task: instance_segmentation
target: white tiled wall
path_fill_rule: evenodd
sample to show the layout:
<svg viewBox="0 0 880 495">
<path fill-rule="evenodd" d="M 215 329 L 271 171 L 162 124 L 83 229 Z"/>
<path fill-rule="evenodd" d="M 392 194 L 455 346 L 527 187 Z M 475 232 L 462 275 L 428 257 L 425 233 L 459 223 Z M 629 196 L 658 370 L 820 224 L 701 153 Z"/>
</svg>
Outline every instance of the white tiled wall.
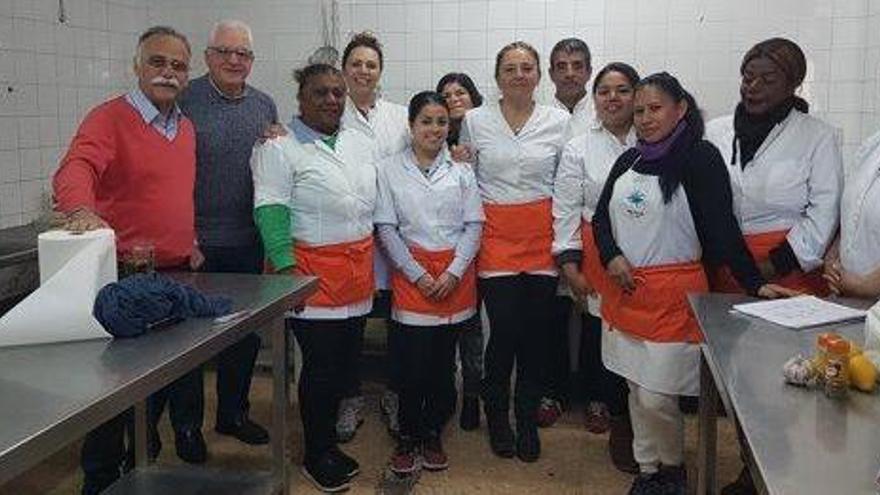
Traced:
<svg viewBox="0 0 880 495">
<path fill-rule="evenodd" d="M 9 226 L 27 222 L 37 216 L 49 188 L 48 181 L 80 118 L 96 103 L 126 88 L 135 35 L 147 22 L 147 8 L 139 0 L 65 0 L 63 12 L 57 0 L 0 0 L 0 226 Z"/>
<path fill-rule="evenodd" d="M 811 102 L 814 112 L 843 130 L 845 156 L 850 157 L 870 126 L 878 127 L 877 114 L 866 111 L 866 100 L 877 98 L 877 72 L 880 68 L 880 19 L 877 15 L 879 0 L 529 0 L 514 1 L 480 0 L 447 0 L 443 2 L 374 0 L 341 0 L 343 33 L 369 29 L 377 32 L 386 45 L 388 62 L 384 88 L 391 99 L 405 103 L 408 94 L 431 87 L 447 70 L 462 70 L 471 74 L 486 94 L 497 94 L 493 77 L 494 57 L 500 47 L 518 38 L 532 43 L 542 54 L 545 67 L 550 50 L 557 40 L 572 35 L 585 39 L 593 51 L 595 67 L 616 60 L 631 63 L 644 74 L 664 70 L 675 73 L 697 97 L 708 118 L 731 112 L 737 99 L 739 61 L 753 43 L 772 36 L 785 36 L 797 41 L 807 53 L 810 69 L 802 93 Z M 540 91 L 543 99 L 552 97 L 552 84 L 545 76 Z M 395 46 L 401 38 L 406 41 L 403 47 Z"/>
<path fill-rule="evenodd" d="M 677 74 L 694 93 L 710 118 L 731 111 L 737 99 L 739 59 L 752 43 L 777 34 L 797 40 L 808 54 L 809 73 L 801 93 L 812 103 L 813 111 L 842 129 L 846 156 L 850 158 L 861 139 L 880 128 L 880 0 L 338 0 L 343 45 L 349 33 L 365 29 L 375 30 L 385 45 L 386 65 L 382 86 L 390 99 L 403 103 L 414 92 L 432 87 L 447 70 L 469 72 L 488 96 L 497 93 L 492 74 L 497 49 L 519 38 L 534 43 L 545 59 L 556 40 L 573 35 L 584 38 L 594 52 L 595 67 L 616 59 L 632 63 L 644 74 L 663 69 Z M 132 81 L 130 63 L 137 33 L 154 24 L 170 24 L 188 35 L 194 47 L 193 78 L 205 72 L 201 54 L 211 25 L 220 18 L 240 18 L 253 26 L 257 58 L 250 82 L 273 95 L 285 122 L 296 109 L 291 70 L 301 65 L 314 48 L 322 44 L 320 10 L 333 0 L 65 0 L 66 22 L 59 22 L 59 0 L 0 0 L 0 225 L 6 226 L 28 221 L 36 215 L 49 178 L 83 113 L 96 103 L 128 88 Z M 546 72 L 540 91 L 544 100 L 553 94 Z"/>
</svg>

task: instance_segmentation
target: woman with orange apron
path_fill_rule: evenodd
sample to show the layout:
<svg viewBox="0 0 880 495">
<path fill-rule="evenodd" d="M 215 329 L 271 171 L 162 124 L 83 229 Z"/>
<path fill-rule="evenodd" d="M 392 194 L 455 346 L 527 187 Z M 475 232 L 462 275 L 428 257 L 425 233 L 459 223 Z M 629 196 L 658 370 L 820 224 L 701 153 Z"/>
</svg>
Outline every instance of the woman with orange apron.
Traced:
<svg viewBox="0 0 880 495">
<path fill-rule="evenodd" d="M 610 282 L 600 262 L 593 238 L 591 221 L 608 173 L 618 157 L 637 142 L 633 123 L 633 105 L 635 86 L 639 80 L 639 74 L 629 65 L 617 62 L 603 66 L 594 79 L 593 92 L 596 114 L 586 133 L 570 140 L 564 149 L 555 178 L 553 202 L 554 224 L 553 253 L 574 298 L 586 308 L 582 316 L 583 328 L 580 347 L 580 367 L 589 418 L 603 412 L 610 424 L 609 451 L 613 463 L 619 470 L 634 474 L 639 471 L 632 455 L 632 433 L 626 400 L 627 390 L 625 381 L 605 369 L 601 356 L 601 343 L 603 332 L 596 287 Z"/>
<path fill-rule="evenodd" d="M 569 115 L 561 110 L 536 104 L 533 97 L 540 78 L 539 56 L 534 48 L 524 42 L 515 42 L 504 47 L 496 57 L 495 77 L 501 93 L 501 100 L 472 110 L 465 115 L 460 141 L 476 154 L 475 171 L 483 202 L 486 219 L 477 265 L 481 294 L 489 318 L 490 333 L 485 356 L 485 373 L 483 391 L 491 448 L 496 455 L 534 463 L 541 453 L 535 415 L 542 390 L 540 367 L 552 318 L 551 309 L 557 286 L 557 274 L 551 252 L 552 237 L 552 197 L 553 177 L 565 139 Z M 515 399 L 516 438 L 511 429 L 508 416 L 511 376 L 515 361 L 517 368 Z"/>
<path fill-rule="evenodd" d="M 376 198 L 376 160 L 372 142 L 359 131 L 339 127 L 345 100 L 345 83 L 339 71 L 330 65 L 313 64 L 297 73 L 300 115 L 291 122 L 287 135 L 272 139 L 256 147 L 251 157 L 255 194 L 255 217 L 271 267 L 274 271 L 319 277 L 319 290 L 305 301 L 305 307 L 290 314 L 288 321 L 302 351 L 303 361 L 299 384 L 299 404 L 305 439 L 303 474 L 323 492 L 347 490 L 351 478 L 359 473 L 358 463 L 338 448 L 335 427 L 338 407 L 357 354 L 352 352 L 357 346 L 373 301 L 373 217 Z"/>
<path fill-rule="evenodd" d="M 628 493 L 635 495 L 660 493 L 685 494 L 686 483 L 683 462 L 684 424 L 677 397 L 698 395 L 698 368 L 700 332 L 687 304 L 686 293 L 708 291 L 708 284 L 701 260 L 720 260 L 732 267 L 737 279 L 749 293 L 772 297 L 779 294 L 777 287 L 766 285 L 746 248 L 734 216 L 728 178 L 716 149 L 702 138 L 703 122 L 695 100 L 672 75 L 660 72 L 637 83 L 634 120 L 639 139 L 637 145 L 619 157 L 610 172 L 597 205 L 592 224 L 599 255 L 613 283 L 599 284 L 602 318 L 611 329 L 611 337 L 603 340 L 603 362 L 610 370 L 626 378 L 630 387 L 629 406 L 634 434 L 633 451 L 641 472 Z"/>
<path fill-rule="evenodd" d="M 794 93 L 805 77 L 807 66 L 804 54 L 795 42 L 780 38 L 773 38 L 757 44 L 746 53 L 741 64 L 740 102 L 733 115 L 715 119 L 707 125 L 706 138 L 718 148 L 727 164 L 734 195 L 735 210 L 748 245 L 766 279 L 801 292 L 823 295 L 828 291 L 820 270 L 823 258 L 836 232 L 839 221 L 839 207 L 843 184 L 842 158 L 833 127 L 808 114 L 809 104 Z M 714 291 L 735 292 L 739 290 L 726 267 L 710 273 Z"/>
<path fill-rule="evenodd" d="M 460 333 L 479 327 L 474 260 L 478 249 L 484 216 L 475 177 L 470 167 L 452 162 L 445 143 L 449 128 L 449 113 L 443 96 L 436 92 L 426 91 L 413 96 L 409 106 L 409 119 L 412 137 L 411 147 L 380 165 L 379 190 L 375 220 L 380 241 L 394 268 L 391 276 L 392 298 L 392 318 L 397 324 L 398 342 L 388 357 L 400 367 L 398 382 L 400 435 L 397 448 L 391 460 L 391 469 L 398 474 L 410 473 L 421 467 L 430 470 L 444 470 L 449 463 L 441 441 L 443 427 L 456 408 L 456 394 L 454 377 L 456 344 Z"/>
</svg>

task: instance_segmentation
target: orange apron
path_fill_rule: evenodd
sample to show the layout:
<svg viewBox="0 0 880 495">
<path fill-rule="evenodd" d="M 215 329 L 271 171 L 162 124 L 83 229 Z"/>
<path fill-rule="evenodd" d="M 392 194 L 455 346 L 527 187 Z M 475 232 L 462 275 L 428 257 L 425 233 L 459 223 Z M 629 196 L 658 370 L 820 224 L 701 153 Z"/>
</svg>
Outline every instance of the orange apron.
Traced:
<svg viewBox="0 0 880 495">
<path fill-rule="evenodd" d="M 425 298 L 414 283 L 410 282 L 400 270 L 394 270 L 391 277 L 392 299 L 392 307 L 399 310 L 441 317 L 449 317 L 476 307 L 477 303 L 476 290 L 476 277 L 473 263 L 463 275 L 457 287 L 445 299 L 438 301 Z M 440 251 L 429 251 L 417 246 L 410 246 L 409 249 L 416 261 L 435 279 L 443 273 L 452 261 L 455 253 L 452 249 Z"/>
<path fill-rule="evenodd" d="M 307 306 L 324 307 L 340 307 L 372 298 L 374 288 L 373 267 L 373 237 L 369 236 L 361 240 L 328 245 L 314 246 L 298 243 L 294 247 L 295 262 L 294 273 L 300 275 L 319 276 L 319 290 L 305 301 Z"/>
<path fill-rule="evenodd" d="M 600 294 L 606 290 L 608 285 L 616 285 L 608 276 L 602 264 L 598 249 L 595 243 L 591 222 L 584 221 L 581 228 L 582 250 L 581 272 L 593 288 Z"/>
<path fill-rule="evenodd" d="M 514 272 L 516 273 L 543 270 L 554 270 L 554 263 L 551 253 L 553 233 L 552 201 L 548 198 L 528 203 L 503 205 L 483 203 L 486 220 L 484 225 L 480 250 L 477 260 L 478 271 Z"/>
<path fill-rule="evenodd" d="M 698 325 L 691 311 L 686 297 L 688 292 L 708 292 L 708 282 L 702 266 L 699 262 L 690 262 L 633 269 L 633 277 L 636 282 L 636 290 L 631 294 L 627 294 L 615 283 L 611 282 L 603 287 L 601 308 L 602 318 L 614 328 L 641 339 L 654 342 L 684 342 L 693 343 L 700 342 L 702 338 Z"/>
<path fill-rule="evenodd" d="M 799 270 L 795 270 L 784 276 L 773 279 L 769 282 L 781 285 L 804 293 L 822 296 L 828 295 L 829 291 L 827 284 L 822 277 L 820 269 L 805 273 Z M 756 262 L 769 261 L 770 251 L 780 245 L 786 238 L 788 230 L 781 230 L 762 233 L 745 235 L 744 237 L 748 248 Z M 716 292 L 735 293 L 745 293 L 738 283 L 727 266 L 723 266 L 712 271 L 710 275 L 712 290 Z"/>
</svg>

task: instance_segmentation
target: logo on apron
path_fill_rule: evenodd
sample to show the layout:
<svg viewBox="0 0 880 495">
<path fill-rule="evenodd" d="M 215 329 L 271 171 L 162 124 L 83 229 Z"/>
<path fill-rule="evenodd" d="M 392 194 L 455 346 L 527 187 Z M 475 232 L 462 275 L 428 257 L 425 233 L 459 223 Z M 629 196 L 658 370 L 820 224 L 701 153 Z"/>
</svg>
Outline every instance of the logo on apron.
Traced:
<svg viewBox="0 0 880 495">
<path fill-rule="evenodd" d="M 645 215 L 647 207 L 647 196 L 643 191 L 637 188 L 634 188 L 624 199 L 624 211 L 633 218 L 640 218 Z"/>
</svg>

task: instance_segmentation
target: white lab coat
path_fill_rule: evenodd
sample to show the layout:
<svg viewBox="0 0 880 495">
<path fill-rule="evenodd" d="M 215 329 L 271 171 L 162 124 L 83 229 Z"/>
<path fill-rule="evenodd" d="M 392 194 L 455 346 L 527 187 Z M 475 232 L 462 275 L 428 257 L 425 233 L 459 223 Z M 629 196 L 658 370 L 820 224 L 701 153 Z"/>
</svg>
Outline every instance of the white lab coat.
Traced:
<svg viewBox="0 0 880 495">
<path fill-rule="evenodd" d="M 365 116 L 358 110 L 354 102 L 348 96 L 341 120 L 341 126 L 357 130 L 361 132 L 372 140 L 380 159 L 392 156 L 407 148 L 410 140 L 407 108 L 401 105 L 389 102 L 380 97 L 376 98 L 374 105 Z M 374 260 L 374 272 L 376 283 L 378 289 L 388 289 L 390 277 L 390 263 L 381 252 L 377 249 Z"/>
<path fill-rule="evenodd" d="M 857 155 L 856 168 L 846 180 L 841 207 L 841 229 L 840 256 L 843 269 L 864 276 L 880 268 L 880 131 L 869 138 L 862 146 Z"/>
<path fill-rule="evenodd" d="M 583 98 L 576 104 L 574 110 L 569 112 L 568 107 L 554 96 L 550 105 L 566 112 L 571 116 L 566 138 L 567 141 L 575 137 L 580 136 L 588 132 L 592 125 L 595 119 L 594 103 L 591 95 L 588 91 Z"/>
<path fill-rule="evenodd" d="M 564 148 L 555 177 L 553 199 L 554 233 L 553 250 L 554 257 L 568 250 L 582 250 L 581 226 L 583 222 L 591 222 L 597 204 L 607 177 L 617 158 L 636 143 L 635 129 L 631 128 L 623 144 L 597 120 L 593 119 L 586 133 L 572 138 Z M 588 311 L 595 316 L 599 316 L 599 297 L 591 297 L 588 302 Z"/>
<path fill-rule="evenodd" d="M 473 171 L 467 164 L 454 163 L 445 147 L 432 166 L 432 173 L 428 177 L 419 169 L 412 152 L 409 148 L 385 160 L 379 168 L 378 196 L 374 222 L 378 224 L 396 225 L 405 244 L 433 252 L 452 250 L 457 246 L 467 223 L 485 221 L 479 192 Z M 476 314 L 476 306 L 449 316 L 430 315 L 392 308 L 392 316 L 395 320 L 408 325 L 442 325 L 460 323 Z"/>
<path fill-rule="evenodd" d="M 498 102 L 493 102 L 471 110 L 463 118 L 460 142 L 469 146 L 476 152 L 475 172 L 483 202 L 487 204 L 513 205 L 530 203 L 552 197 L 554 176 L 565 141 L 570 117 L 568 113 L 552 107 L 537 104 L 528 120 L 518 134 L 514 133 L 504 118 Z M 481 272 L 480 277 L 511 275 L 505 272 Z M 541 270 L 529 273 L 545 275 L 556 275 L 555 271 Z"/>
<path fill-rule="evenodd" d="M 373 235 L 373 216 L 376 202 L 377 158 L 372 141 L 360 132 L 350 129 L 341 129 L 338 134 L 334 150 L 319 140 L 308 143 L 298 143 L 290 130 L 287 136 L 269 140 L 255 147 L 251 159 L 253 173 L 255 208 L 266 205 L 279 204 L 288 207 L 292 215 L 291 234 L 293 241 L 314 246 L 329 245 L 357 241 Z M 372 298 L 342 307 L 308 307 L 292 316 L 308 319 L 341 319 L 368 314 L 372 307 Z"/>
<path fill-rule="evenodd" d="M 351 98 L 347 98 L 345 107 L 341 122 L 343 127 L 356 129 L 374 140 L 380 158 L 391 156 L 405 149 L 410 141 L 407 110 L 404 106 L 389 102 L 379 97 L 372 108 L 368 112 L 366 117 L 358 110 Z"/>
<path fill-rule="evenodd" d="M 732 115 L 712 120 L 707 126 L 705 137 L 719 149 L 728 166 L 734 201 L 734 209 L 744 234 L 755 234 L 775 231 L 788 230 L 787 239 L 802 269 L 807 272 L 820 267 L 825 253 L 836 232 L 839 218 L 839 205 L 843 182 L 842 159 L 834 128 L 818 119 L 793 109 L 785 120 L 775 126 L 744 170 L 740 164 L 741 153 L 736 152 L 737 162 L 732 164 L 734 132 Z"/>
<path fill-rule="evenodd" d="M 385 160 L 379 168 L 379 191 L 374 223 L 397 225 L 401 236 L 407 245 L 416 245 L 429 251 L 441 251 L 456 248 L 466 222 L 483 222 L 485 219 L 474 173 L 468 165 L 453 162 L 445 148 L 433 166 L 434 170 L 429 177 L 425 176 L 415 163 L 410 149 Z"/>
</svg>

